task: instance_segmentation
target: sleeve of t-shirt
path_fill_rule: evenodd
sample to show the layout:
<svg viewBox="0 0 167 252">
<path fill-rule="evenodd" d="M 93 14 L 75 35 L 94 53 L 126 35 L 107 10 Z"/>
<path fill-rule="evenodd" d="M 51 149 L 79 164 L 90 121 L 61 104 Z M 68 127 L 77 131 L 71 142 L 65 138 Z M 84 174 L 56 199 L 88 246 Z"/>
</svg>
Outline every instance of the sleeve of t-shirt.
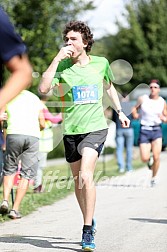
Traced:
<svg viewBox="0 0 167 252">
<path fill-rule="evenodd" d="M 45 120 L 49 120 L 51 122 L 55 124 L 61 122 L 62 120 L 62 114 L 60 113 L 54 116 L 52 113 L 50 113 L 48 109 L 44 108 L 43 111 L 45 119 Z"/>
<path fill-rule="evenodd" d="M 4 12 L 2 8 L 0 8 L 0 40 L 1 38 L 0 45 L 0 58 L 2 62 L 6 62 L 10 60 L 13 57 L 17 55 L 21 55 L 25 53 L 26 51 L 26 47 L 21 38 L 16 32 L 13 25 L 12 24 L 9 19 L 8 15 Z"/>
<path fill-rule="evenodd" d="M 110 66 L 108 61 L 109 60 L 105 59 L 106 60 L 105 65 L 105 74 L 104 78 L 108 84 L 113 81 L 114 81 L 115 78 Z"/>
<path fill-rule="evenodd" d="M 61 63 L 63 62 L 60 62 L 58 66 L 57 70 L 51 84 L 53 88 L 56 84 L 57 86 L 60 82 L 61 74 L 62 70 Z"/>
</svg>

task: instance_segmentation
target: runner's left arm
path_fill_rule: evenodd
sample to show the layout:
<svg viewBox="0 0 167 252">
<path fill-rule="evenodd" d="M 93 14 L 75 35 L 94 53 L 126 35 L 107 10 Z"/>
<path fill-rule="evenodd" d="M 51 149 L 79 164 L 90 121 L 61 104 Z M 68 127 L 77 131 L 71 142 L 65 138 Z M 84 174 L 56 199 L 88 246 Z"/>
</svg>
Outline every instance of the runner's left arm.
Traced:
<svg viewBox="0 0 167 252">
<path fill-rule="evenodd" d="M 165 99 L 164 102 L 164 108 L 162 114 L 161 113 L 160 118 L 163 122 L 167 122 L 167 105 Z"/>
<path fill-rule="evenodd" d="M 107 92 L 111 100 L 113 106 L 116 112 L 118 113 L 119 119 L 123 128 L 126 128 L 130 126 L 130 121 L 123 112 L 121 106 L 118 96 L 117 92 L 113 84 L 111 82 L 110 85 L 105 85 L 105 87 L 107 90 Z"/>
</svg>

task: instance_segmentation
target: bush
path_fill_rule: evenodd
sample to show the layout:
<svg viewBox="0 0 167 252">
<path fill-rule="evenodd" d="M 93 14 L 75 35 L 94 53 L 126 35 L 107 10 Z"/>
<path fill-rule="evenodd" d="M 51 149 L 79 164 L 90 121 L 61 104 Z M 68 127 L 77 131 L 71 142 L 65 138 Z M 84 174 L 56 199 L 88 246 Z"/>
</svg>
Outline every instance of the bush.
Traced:
<svg viewBox="0 0 167 252">
<path fill-rule="evenodd" d="M 50 152 L 49 152 L 47 157 L 48 159 L 63 158 L 64 156 L 64 148 L 63 141 L 62 141 Z"/>
<path fill-rule="evenodd" d="M 50 152 L 48 153 L 48 157 L 46 158 L 50 159 L 61 158 L 65 156 L 64 154 L 64 150 L 63 137 L 61 125 L 57 125 L 59 126 L 53 127 L 53 143 L 54 149 Z"/>
<path fill-rule="evenodd" d="M 115 148 L 111 147 L 105 147 L 102 154 L 104 155 L 107 154 L 113 154 L 115 152 Z"/>
</svg>

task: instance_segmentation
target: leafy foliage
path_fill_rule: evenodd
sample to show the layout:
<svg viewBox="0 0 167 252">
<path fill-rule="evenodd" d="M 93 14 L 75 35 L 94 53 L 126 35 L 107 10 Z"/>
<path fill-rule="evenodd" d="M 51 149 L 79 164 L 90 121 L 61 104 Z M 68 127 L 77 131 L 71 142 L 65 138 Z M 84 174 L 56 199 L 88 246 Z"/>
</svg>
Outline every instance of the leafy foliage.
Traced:
<svg viewBox="0 0 167 252">
<path fill-rule="evenodd" d="M 102 39 L 98 41 L 98 47 L 95 48 L 97 53 L 98 51 L 102 52 L 101 48 L 104 47 L 103 53 L 109 60 L 111 62 L 117 59 L 123 59 L 127 61 L 132 65 L 133 69 L 133 77 L 128 85 L 124 85 L 120 88 L 130 91 L 136 86 L 142 83 L 148 83 L 152 79 L 156 78 L 160 80 L 162 86 L 166 87 L 167 83 L 167 45 L 166 41 L 167 35 L 167 31 L 166 27 L 167 21 L 167 17 L 166 13 L 167 7 L 167 0 L 133 0 L 126 6 L 127 12 L 126 18 L 128 23 L 128 27 L 123 27 L 118 21 L 118 33 L 114 36 L 109 36 Z"/>
<path fill-rule="evenodd" d="M 49 0 L 28 0 L 30 1 L 24 0 L 21 1 L 17 0 L 8 0 L 4 1 L 0 0 L 0 4 L 2 5 L 9 15 L 16 27 L 18 32 L 20 33 L 28 48 L 28 52 L 34 71 L 39 73 L 39 77 L 34 79 L 34 85 L 30 88 L 35 94 L 37 91 L 37 86 L 40 80 L 39 78 L 46 69 L 51 62 L 54 57 L 62 44 L 62 36 L 61 34 L 64 27 L 65 23 L 71 20 L 77 19 L 78 14 L 84 11 L 88 10 L 93 9 L 93 1 L 75 0 L 61 0 L 57 1 Z"/>
</svg>

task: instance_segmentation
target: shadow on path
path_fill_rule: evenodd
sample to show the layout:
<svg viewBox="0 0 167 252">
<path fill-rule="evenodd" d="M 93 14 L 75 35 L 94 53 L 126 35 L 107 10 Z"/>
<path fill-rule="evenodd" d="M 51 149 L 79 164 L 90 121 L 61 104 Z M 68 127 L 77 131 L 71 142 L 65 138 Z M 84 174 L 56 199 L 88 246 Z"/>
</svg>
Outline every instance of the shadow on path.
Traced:
<svg viewBox="0 0 167 252">
<path fill-rule="evenodd" d="M 36 247 L 44 248 L 48 248 L 59 249 L 59 251 L 64 250 L 70 251 L 74 251 L 78 252 L 82 250 L 80 249 L 71 248 L 70 245 L 75 245 L 79 246 L 79 242 L 62 241 L 66 238 L 58 237 L 52 237 L 34 236 L 17 236 L 7 235 L 9 236 L 4 236 L 0 237 L 0 243 L 5 243 L 24 244 L 29 244 Z M 52 241 L 48 241 L 51 240 L 52 238 Z"/>
<path fill-rule="evenodd" d="M 130 218 L 130 220 L 133 220 L 143 222 L 153 223 L 162 224 L 167 224 L 167 219 L 154 219 L 140 218 Z"/>
</svg>

